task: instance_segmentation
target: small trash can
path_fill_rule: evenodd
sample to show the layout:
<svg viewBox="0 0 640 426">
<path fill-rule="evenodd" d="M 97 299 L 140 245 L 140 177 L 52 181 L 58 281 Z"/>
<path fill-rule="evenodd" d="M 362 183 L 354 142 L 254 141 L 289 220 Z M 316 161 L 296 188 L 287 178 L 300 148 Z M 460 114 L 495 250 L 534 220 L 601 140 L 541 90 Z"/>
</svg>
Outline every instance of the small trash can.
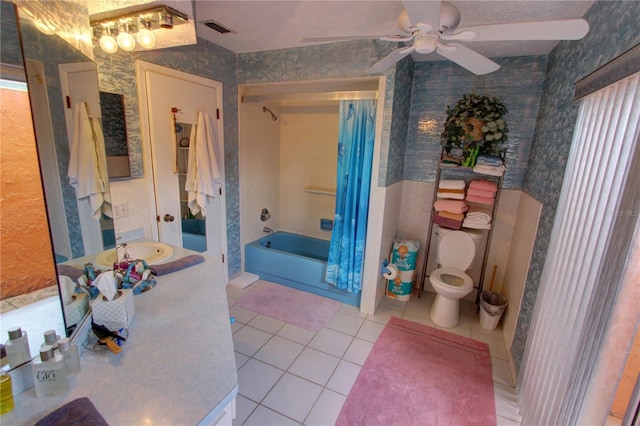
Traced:
<svg viewBox="0 0 640 426">
<path fill-rule="evenodd" d="M 501 294 L 486 290 L 482 292 L 480 302 L 481 306 L 480 313 L 480 323 L 483 328 L 489 330 L 495 330 L 507 305 L 507 299 Z"/>
</svg>

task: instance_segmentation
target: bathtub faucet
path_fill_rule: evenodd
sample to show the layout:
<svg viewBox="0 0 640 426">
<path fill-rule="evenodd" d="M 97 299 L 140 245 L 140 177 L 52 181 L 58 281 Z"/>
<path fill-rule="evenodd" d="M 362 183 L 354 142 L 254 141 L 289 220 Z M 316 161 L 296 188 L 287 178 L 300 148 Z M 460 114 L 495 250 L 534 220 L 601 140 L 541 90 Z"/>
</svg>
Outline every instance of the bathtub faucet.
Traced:
<svg viewBox="0 0 640 426">
<path fill-rule="evenodd" d="M 266 233 L 270 234 L 274 232 L 272 228 L 268 227 L 263 227 L 263 232 Z"/>
</svg>

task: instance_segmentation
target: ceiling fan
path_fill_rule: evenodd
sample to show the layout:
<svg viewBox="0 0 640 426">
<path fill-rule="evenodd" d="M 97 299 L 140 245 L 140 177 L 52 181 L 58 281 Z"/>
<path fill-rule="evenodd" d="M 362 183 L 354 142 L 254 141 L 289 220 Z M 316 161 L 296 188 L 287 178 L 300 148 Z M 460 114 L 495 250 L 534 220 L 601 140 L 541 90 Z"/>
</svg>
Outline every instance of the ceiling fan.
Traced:
<svg viewBox="0 0 640 426">
<path fill-rule="evenodd" d="M 403 2 L 405 9 L 398 18 L 398 25 L 402 32 L 401 35 L 340 37 L 309 38 L 301 40 L 306 42 L 337 41 L 360 39 L 377 39 L 396 42 L 413 42 L 410 46 L 398 48 L 368 69 L 367 74 L 383 72 L 406 56 L 414 52 L 425 54 L 434 52 L 445 58 L 450 60 L 477 75 L 490 73 L 500 68 L 496 62 L 457 42 L 531 40 L 578 40 L 585 36 L 590 28 L 585 19 L 574 19 L 519 22 L 462 27 L 458 28 L 461 16 L 459 9 L 452 4 L 444 1 L 408 1 Z"/>
</svg>

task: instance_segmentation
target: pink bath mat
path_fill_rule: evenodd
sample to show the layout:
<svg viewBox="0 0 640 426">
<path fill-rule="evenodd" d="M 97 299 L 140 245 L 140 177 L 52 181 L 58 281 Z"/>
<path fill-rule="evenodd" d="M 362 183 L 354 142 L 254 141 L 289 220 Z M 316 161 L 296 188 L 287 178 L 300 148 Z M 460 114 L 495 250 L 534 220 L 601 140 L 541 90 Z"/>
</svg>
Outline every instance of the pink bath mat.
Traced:
<svg viewBox="0 0 640 426">
<path fill-rule="evenodd" d="M 375 344 L 360 372 L 344 404 L 336 425 L 396 425 L 400 426 L 417 425 L 496 425 L 494 394 L 489 349 L 485 343 L 420 324 L 392 317 Z"/>
<path fill-rule="evenodd" d="M 313 294 L 266 281 L 258 281 L 261 285 L 236 301 L 236 305 L 254 312 L 284 321 L 311 331 L 320 331 L 340 308 L 340 302 Z"/>
</svg>

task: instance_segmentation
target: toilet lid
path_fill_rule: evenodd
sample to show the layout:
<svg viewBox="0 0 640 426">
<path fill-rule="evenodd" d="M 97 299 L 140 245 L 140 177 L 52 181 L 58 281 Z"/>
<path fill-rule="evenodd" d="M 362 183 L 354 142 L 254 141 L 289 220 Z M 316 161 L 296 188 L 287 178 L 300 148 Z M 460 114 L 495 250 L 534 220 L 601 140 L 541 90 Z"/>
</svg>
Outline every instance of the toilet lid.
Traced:
<svg viewBox="0 0 640 426">
<path fill-rule="evenodd" d="M 475 245 L 473 239 L 467 233 L 460 231 L 452 231 L 443 236 L 438 245 L 437 256 L 438 263 L 443 267 L 454 268 L 462 271 L 466 271 L 472 263 L 475 255 Z"/>
</svg>

